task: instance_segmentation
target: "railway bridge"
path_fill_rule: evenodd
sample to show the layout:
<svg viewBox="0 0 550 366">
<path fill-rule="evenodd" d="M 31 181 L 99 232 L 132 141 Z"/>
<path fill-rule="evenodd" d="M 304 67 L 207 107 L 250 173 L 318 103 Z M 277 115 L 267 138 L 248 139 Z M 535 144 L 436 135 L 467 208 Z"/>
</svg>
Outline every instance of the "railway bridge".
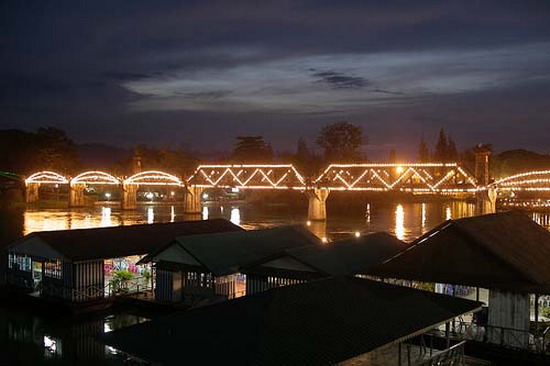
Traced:
<svg viewBox="0 0 550 366">
<path fill-rule="evenodd" d="M 84 191 L 87 186 L 102 185 L 117 186 L 121 191 L 121 208 L 132 209 L 137 206 L 137 192 L 140 186 L 170 186 L 184 190 L 184 203 L 185 212 L 198 214 L 201 210 L 201 199 L 203 191 L 208 188 L 236 188 L 246 190 L 294 190 L 302 192 L 309 197 L 308 220 L 326 220 L 326 201 L 332 191 L 400 192 L 416 195 L 443 195 L 457 197 L 476 197 L 478 213 L 495 212 L 497 192 L 508 192 L 512 194 L 522 191 L 539 192 L 550 191 L 550 171 L 532 171 L 489 182 L 488 154 L 478 154 L 474 175 L 456 163 L 342 164 L 330 164 L 317 177 L 307 177 L 302 174 L 291 164 L 211 164 L 199 165 L 191 176 L 184 178 L 161 171 L 143 171 L 128 177 L 118 177 L 102 171 L 87 171 L 72 177 L 67 177 L 52 171 L 43 171 L 33 174 L 25 179 L 27 203 L 39 200 L 39 188 L 43 185 L 69 185 L 69 207 L 84 206 Z"/>
</svg>

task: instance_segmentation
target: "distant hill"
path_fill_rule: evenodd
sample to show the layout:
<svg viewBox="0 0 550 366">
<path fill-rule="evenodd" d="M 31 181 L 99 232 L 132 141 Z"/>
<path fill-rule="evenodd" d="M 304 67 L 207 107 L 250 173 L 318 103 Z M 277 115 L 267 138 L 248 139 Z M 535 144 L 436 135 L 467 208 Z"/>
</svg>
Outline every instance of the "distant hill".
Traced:
<svg viewBox="0 0 550 366">
<path fill-rule="evenodd" d="M 97 143 L 88 143 L 84 144 L 78 145 L 78 149 L 81 166 L 83 170 L 98 169 L 104 169 L 118 162 L 128 158 L 133 154 L 133 150 L 105 144 Z"/>
<path fill-rule="evenodd" d="M 516 150 L 510 150 L 494 155 L 491 159 L 491 166 L 494 177 L 498 179 L 504 177 L 516 174 L 523 172 L 539 170 L 550 170 L 550 155 L 546 155 L 522 149 L 518 149 Z"/>
</svg>

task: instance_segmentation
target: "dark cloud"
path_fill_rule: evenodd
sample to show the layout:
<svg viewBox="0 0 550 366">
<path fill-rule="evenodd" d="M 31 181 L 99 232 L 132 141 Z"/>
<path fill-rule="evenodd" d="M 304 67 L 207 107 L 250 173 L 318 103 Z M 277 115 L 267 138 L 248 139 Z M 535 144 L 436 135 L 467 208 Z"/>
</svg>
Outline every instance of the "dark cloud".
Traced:
<svg viewBox="0 0 550 366">
<path fill-rule="evenodd" d="M 342 73 L 334 71 L 319 71 L 312 74 L 316 78 L 315 83 L 321 83 L 326 84 L 335 89 L 357 89 L 365 87 L 370 84 L 368 80 L 364 78 L 346 75 Z"/>
<path fill-rule="evenodd" d="M 176 93 L 183 96 L 186 98 L 195 99 L 211 99 L 209 100 L 222 98 L 231 94 L 232 93 L 231 91 L 221 90 L 216 90 L 214 91 L 209 91 L 193 93 L 188 93 L 182 92 Z"/>
<path fill-rule="evenodd" d="M 0 35 L 0 105 L 3 113 L 0 128 L 34 128 L 48 123 L 66 128 L 77 141 L 94 139 L 130 145 L 141 140 L 171 141 L 182 136 L 202 147 L 202 138 L 224 142 L 233 132 L 263 134 L 281 148 L 295 148 L 294 136 L 314 134 L 322 125 L 340 119 L 364 123 L 366 133 L 402 141 L 420 130 L 446 126 L 458 138 L 471 142 L 486 133 L 488 142 L 512 148 L 514 136 L 527 148 L 548 149 L 540 125 L 548 125 L 548 102 L 550 95 L 550 71 L 539 61 L 548 55 L 548 46 L 534 47 L 550 40 L 550 2 L 546 0 L 503 1 L 422 0 L 412 1 L 360 0 L 282 0 L 258 4 L 245 0 L 184 1 L 174 0 L 160 1 L 138 0 L 118 2 L 107 0 L 83 1 L 67 0 L 51 1 L 0 1 L 0 21 L 4 27 Z M 129 103 L 162 101 L 168 97 L 170 110 L 134 111 Z M 523 63 L 511 62 L 505 51 L 535 44 Z M 184 99 L 200 110 L 178 109 Z M 216 107 L 238 104 L 239 110 L 226 111 Z M 277 106 L 267 112 L 258 110 L 263 103 Z M 454 63 L 452 56 L 468 53 L 468 57 Z M 317 89 L 327 93 L 319 103 Z M 489 57 L 493 49 L 501 50 L 498 57 Z M 362 69 L 349 66 L 360 62 Z M 282 102 L 278 93 L 288 96 Z M 472 137 L 472 122 L 477 135 Z"/>
</svg>

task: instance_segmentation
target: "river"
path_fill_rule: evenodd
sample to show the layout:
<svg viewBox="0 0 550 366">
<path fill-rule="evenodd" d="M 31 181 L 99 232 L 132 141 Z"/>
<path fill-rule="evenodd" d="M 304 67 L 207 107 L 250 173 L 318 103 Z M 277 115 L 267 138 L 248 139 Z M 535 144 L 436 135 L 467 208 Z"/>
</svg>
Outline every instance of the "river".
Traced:
<svg viewBox="0 0 550 366">
<path fill-rule="evenodd" d="M 387 231 L 404 241 L 410 242 L 423 233 L 446 220 L 474 215 L 474 204 L 460 201 L 415 203 L 405 202 L 366 203 L 361 209 L 353 209 L 343 212 L 332 212 L 328 205 L 328 218 L 326 222 L 308 222 L 306 210 L 292 210 L 274 207 L 261 209 L 244 203 L 206 204 L 201 215 L 183 215 L 181 206 L 145 204 L 132 211 L 123 211 L 114 205 L 102 205 L 78 209 L 22 209 L 0 210 L 0 242 L 3 246 L 21 236 L 34 231 L 47 230 L 59 230 L 176 221 L 194 219 L 225 218 L 247 229 L 258 229 L 287 224 L 304 224 L 316 235 L 329 241 L 353 238 L 357 233 L 364 234 L 380 231 Z M 146 320 L 142 314 L 124 313 L 101 315 L 77 321 L 40 316 L 0 304 L 0 364 L 60 364 L 67 365 L 88 363 L 96 365 L 111 365 L 124 364 L 124 357 L 98 342 L 94 337 L 100 333 Z M 550 213 L 529 213 L 534 220 L 550 230 Z"/>
</svg>

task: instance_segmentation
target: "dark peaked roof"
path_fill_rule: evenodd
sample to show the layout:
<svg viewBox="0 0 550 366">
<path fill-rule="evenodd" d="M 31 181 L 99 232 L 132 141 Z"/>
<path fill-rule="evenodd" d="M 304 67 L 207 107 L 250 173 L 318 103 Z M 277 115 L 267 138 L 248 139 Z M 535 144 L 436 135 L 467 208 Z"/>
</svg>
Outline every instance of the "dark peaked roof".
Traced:
<svg viewBox="0 0 550 366">
<path fill-rule="evenodd" d="M 300 225 L 290 225 L 260 230 L 237 232 L 228 232 L 204 235 L 198 235 L 177 237 L 172 243 L 163 249 L 169 250 L 172 246 L 176 246 L 184 250 L 215 275 L 220 276 L 235 273 L 245 266 L 286 249 L 310 245 L 321 245 L 320 240 L 308 230 Z M 170 262 L 186 264 L 178 261 L 178 257 L 172 259 L 164 259 Z M 154 255 L 149 255 L 141 261 L 143 262 L 153 259 Z M 155 255 L 161 255 L 162 251 L 157 251 Z"/>
<path fill-rule="evenodd" d="M 166 365 L 187 364 L 271 365 L 331 365 L 364 354 L 385 345 L 406 339 L 460 315 L 477 310 L 481 307 L 481 303 L 369 280 L 347 277 L 341 277 L 308 282 L 298 285 L 282 287 L 184 313 L 179 313 L 102 335 L 105 343 L 145 360 Z"/>
<path fill-rule="evenodd" d="M 408 249 L 369 272 L 375 275 L 432 282 L 459 284 L 524 292 L 539 292 L 550 293 L 550 267 L 547 262 L 550 257 L 550 232 L 537 224 L 521 211 L 509 211 L 505 212 L 447 221 L 414 241 Z"/>
<path fill-rule="evenodd" d="M 328 245 L 316 246 L 309 246 L 300 248 L 285 250 L 288 255 L 328 275 L 352 275 L 360 273 L 373 266 L 380 264 L 405 249 L 407 245 L 390 234 L 383 232 L 376 233 L 349 240 L 333 242 Z"/>
<path fill-rule="evenodd" d="M 170 223 L 161 223 L 125 226 L 98 228 L 70 230 L 35 232 L 25 236 L 10 246 L 7 250 L 16 250 L 19 246 L 37 238 L 64 256 L 74 261 L 121 257 L 132 255 L 142 255 L 167 244 L 171 240 L 178 236 L 233 231 L 243 232 L 243 229 L 227 220 L 223 219 L 213 219 L 211 220 L 185 221 Z"/>
</svg>

